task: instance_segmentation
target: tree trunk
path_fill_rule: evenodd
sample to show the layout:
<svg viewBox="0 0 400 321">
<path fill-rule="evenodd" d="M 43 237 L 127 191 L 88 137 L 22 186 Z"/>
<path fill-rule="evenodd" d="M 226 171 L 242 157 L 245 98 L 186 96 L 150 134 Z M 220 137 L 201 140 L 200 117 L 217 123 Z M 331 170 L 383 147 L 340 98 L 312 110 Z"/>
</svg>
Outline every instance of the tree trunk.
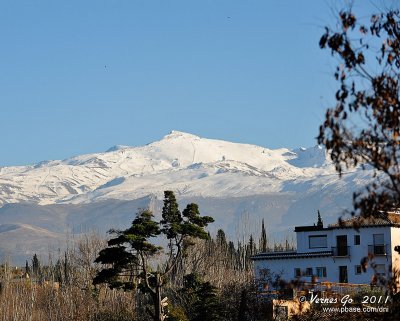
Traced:
<svg viewBox="0 0 400 321">
<path fill-rule="evenodd" d="M 161 277 L 159 273 L 156 273 L 156 281 L 154 301 L 155 313 L 154 317 L 154 321 L 164 321 L 165 317 L 164 313 L 163 312 L 163 308 L 161 302 L 161 288 L 162 282 Z"/>
</svg>

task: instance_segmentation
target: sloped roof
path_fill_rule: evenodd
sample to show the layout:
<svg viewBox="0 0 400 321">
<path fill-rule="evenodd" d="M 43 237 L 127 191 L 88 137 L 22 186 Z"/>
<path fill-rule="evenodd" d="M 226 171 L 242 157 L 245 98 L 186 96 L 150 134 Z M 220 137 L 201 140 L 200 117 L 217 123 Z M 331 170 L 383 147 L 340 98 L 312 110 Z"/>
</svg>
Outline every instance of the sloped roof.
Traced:
<svg viewBox="0 0 400 321">
<path fill-rule="evenodd" d="M 257 254 L 251 257 L 252 260 L 261 260 L 268 259 L 266 260 L 281 259 L 301 258 L 310 257 L 317 257 L 332 256 L 332 251 L 307 252 L 299 253 L 295 251 L 286 251 L 284 252 L 265 252 Z"/>
<path fill-rule="evenodd" d="M 381 212 L 376 215 L 367 217 L 362 217 L 358 216 L 348 219 L 344 220 L 340 220 L 336 223 L 328 225 L 328 228 L 333 228 L 362 227 L 385 226 L 396 226 L 400 227 L 400 216 L 399 212 L 386 212 L 388 213 Z"/>
</svg>

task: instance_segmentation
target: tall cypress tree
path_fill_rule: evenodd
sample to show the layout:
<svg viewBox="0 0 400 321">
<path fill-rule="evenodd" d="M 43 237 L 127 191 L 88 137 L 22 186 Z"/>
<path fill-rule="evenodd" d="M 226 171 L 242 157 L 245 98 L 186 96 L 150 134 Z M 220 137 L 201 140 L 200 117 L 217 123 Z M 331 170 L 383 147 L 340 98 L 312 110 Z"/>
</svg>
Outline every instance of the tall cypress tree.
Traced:
<svg viewBox="0 0 400 321">
<path fill-rule="evenodd" d="M 228 246 L 228 253 L 230 262 L 230 266 L 235 269 L 236 265 L 236 250 L 233 242 L 231 241 L 229 241 Z"/>
<path fill-rule="evenodd" d="M 54 279 L 55 281 L 60 283 L 61 284 L 63 283 L 63 279 L 62 266 L 60 259 L 58 259 L 54 268 Z"/>
<path fill-rule="evenodd" d="M 249 249 L 248 253 L 250 254 L 251 257 L 255 253 L 257 249 L 256 250 L 256 245 L 253 238 L 252 234 L 251 233 L 249 240 L 249 244 L 248 245 Z"/>
<path fill-rule="evenodd" d="M 323 227 L 323 223 L 320 213 L 319 209 L 318 211 L 318 215 L 317 226 L 322 228 Z"/>
<path fill-rule="evenodd" d="M 266 252 L 267 250 L 267 239 L 265 227 L 264 223 L 264 219 L 262 219 L 262 226 L 261 231 L 260 244 L 259 248 L 261 251 L 262 252 Z"/>
<path fill-rule="evenodd" d="M 70 279 L 70 267 L 67 252 L 65 252 L 64 255 L 64 280 L 66 284 L 69 284 L 71 280 Z"/>
<path fill-rule="evenodd" d="M 37 253 L 35 253 L 32 259 L 32 272 L 34 276 L 38 277 L 40 273 L 40 263 L 38 258 L 36 254 Z"/>
<path fill-rule="evenodd" d="M 219 229 L 216 236 L 217 244 L 223 248 L 226 248 L 227 246 L 227 242 L 225 232 L 221 229 Z"/>
<path fill-rule="evenodd" d="M 29 265 L 27 260 L 26 259 L 25 272 L 29 275 L 31 273 Z"/>
</svg>

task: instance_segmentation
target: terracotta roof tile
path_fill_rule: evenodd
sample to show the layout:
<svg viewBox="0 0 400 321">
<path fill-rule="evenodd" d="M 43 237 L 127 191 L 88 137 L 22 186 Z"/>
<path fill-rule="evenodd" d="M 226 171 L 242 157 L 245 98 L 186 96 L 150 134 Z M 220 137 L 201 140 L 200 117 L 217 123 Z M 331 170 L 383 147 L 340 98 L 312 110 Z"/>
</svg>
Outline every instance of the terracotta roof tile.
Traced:
<svg viewBox="0 0 400 321">
<path fill-rule="evenodd" d="M 390 212 L 386 213 L 379 213 L 379 215 L 372 217 L 373 216 L 367 217 L 362 217 L 358 216 L 335 223 L 328 226 L 329 228 L 342 227 L 347 227 L 360 226 L 358 227 L 367 226 L 375 226 L 400 225 L 400 214 L 397 212 Z"/>
</svg>

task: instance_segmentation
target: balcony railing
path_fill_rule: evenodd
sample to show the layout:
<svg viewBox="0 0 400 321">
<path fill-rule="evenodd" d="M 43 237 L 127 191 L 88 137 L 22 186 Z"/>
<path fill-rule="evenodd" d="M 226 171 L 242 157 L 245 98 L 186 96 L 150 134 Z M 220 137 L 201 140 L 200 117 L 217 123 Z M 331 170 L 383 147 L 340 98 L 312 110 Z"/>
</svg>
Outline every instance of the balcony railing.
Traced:
<svg viewBox="0 0 400 321">
<path fill-rule="evenodd" d="M 332 255 L 336 257 L 346 257 L 350 256 L 350 246 L 340 246 L 338 247 L 332 247 Z"/>
<path fill-rule="evenodd" d="M 382 244 L 378 245 L 368 245 L 368 253 L 375 255 L 383 255 L 383 256 L 387 255 L 388 251 L 387 250 L 387 244 Z"/>
</svg>

